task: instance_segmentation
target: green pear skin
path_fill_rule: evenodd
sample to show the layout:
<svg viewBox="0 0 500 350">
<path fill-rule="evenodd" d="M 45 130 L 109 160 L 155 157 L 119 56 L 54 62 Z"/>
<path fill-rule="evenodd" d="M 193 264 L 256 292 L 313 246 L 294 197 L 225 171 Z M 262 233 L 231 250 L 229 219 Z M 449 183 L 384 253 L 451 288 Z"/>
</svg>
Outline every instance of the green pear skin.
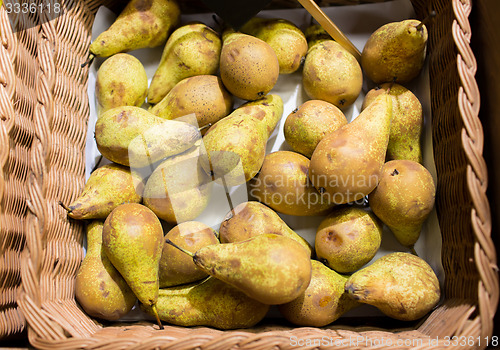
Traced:
<svg viewBox="0 0 500 350">
<path fill-rule="evenodd" d="M 313 23 L 306 28 L 304 32 L 308 45 L 308 49 L 310 49 L 316 44 L 326 40 L 333 40 L 333 39 L 320 24 L 314 23 Z"/>
<path fill-rule="evenodd" d="M 295 299 L 306 289 L 309 284 L 311 276 L 311 268 L 310 255 L 301 244 L 290 238 L 273 234 L 262 234 L 240 242 L 206 246 L 195 253 L 193 259 L 195 264 L 210 275 L 237 288 L 250 297 L 265 304 L 274 305 L 282 304 Z"/>
<path fill-rule="evenodd" d="M 155 305 L 158 297 L 159 283 L 159 265 L 163 244 L 163 231 L 160 221 L 153 212 L 143 205 L 134 203 L 128 203 L 121 205 L 114 209 L 104 222 L 102 237 L 104 252 L 114 266 L 120 273 L 141 303 L 149 306 Z"/>
<path fill-rule="evenodd" d="M 388 23 L 382 26 L 372 33 L 365 45 L 361 55 L 361 65 L 366 76 L 376 84 L 392 82 L 403 84 L 411 81 L 418 76 L 423 66 L 425 60 L 428 35 L 425 25 L 418 28 L 421 22 L 417 20 L 410 19 L 404 21 Z"/>
<path fill-rule="evenodd" d="M 401 244 L 412 249 L 420 236 L 423 224 L 430 214 L 434 206 L 436 189 L 433 178 L 429 171 L 422 165 L 416 162 L 408 160 L 393 160 L 384 164 L 382 170 L 379 184 L 376 188 L 368 197 L 369 204 L 373 211 L 390 229 Z"/>
<path fill-rule="evenodd" d="M 195 282 L 209 276 L 198 268 L 197 268 L 190 257 L 178 249 L 167 243 L 164 242 L 160 261 L 159 278 L 160 288 L 168 287 Z M 210 227 L 203 223 L 195 221 L 188 221 L 177 225 L 168 232 L 165 237 L 178 246 L 191 252 L 196 251 L 207 245 L 215 244 L 219 244 L 217 233 Z"/>
<path fill-rule="evenodd" d="M 372 212 L 351 205 L 350 207 L 339 207 L 334 209 L 320 224 L 317 230 L 315 241 L 315 249 L 318 260 L 322 261 L 330 268 L 340 273 L 351 273 L 356 271 L 361 268 L 371 260 L 379 250 L 382 238 L 382 224 Z"/>
<path fill-rule="evenodd" d="M 306 240 L 290 228 L 279 216 L 275 211 L 260 202 L 254 201 L 250 201 L 241 203 L 228 213 L 227 213 L 222 222 L 219 229 L 219 234 L 221 243 L 230 243 L 243 241 L 255 236 L 266 233 L 270 233 L 285 236 L 295 240 L 303 246 L 310 255 L 312 255 L 312 247 Z"/>
<path fill-rule="evenodd" d="M 376 307 L 386 315 L 392 318 L 405 321 L 413 321 L 421 318 L 431 311 L 437 304 L 440 298 L 440 288 L 438 279 L 431 267 L 422 259 L 410 253 L 394 252 L 381 257 L 372 264 L 352 274 L 346 283 L 345 288 L 350 297 L 362 303 L 368 304 Z"/>
<path fill-rule="evenodd" d="M 86 230 L 87 244 L 86 254 L 77 273 L 75 281 L 75 295 L 76 299 L 88 315 L 101 319 L 111 321 L 115 321 L 126 315 L 133 307 L 137 299 L 134 294 L 118 271 L 115 268 L 105 254 L 102 245 L 102 241 L 103 221 L 96 220 L 88 223 Z"/>
<path fill-rule="evenodd" d="M 119 53 L 105 60 L 99 68 L 97 74 L 95 92 L 98 108 L 98 116 L 111 108 L 123 106 L 140 106 L 144 103 L 148 89 L 148 78 L 144 67 L 138 59 L 131 55 L 124 53 Z"/>
<path fill-rule="evenodd" d="M 218 72 L 222 42 L 219 36 L 213 29 L 202 23 L 193 23 L 187 24 L 175 30 L 168 39 L 163 51 L 159 64 L 150 84 L 148 92 L 148 103 L 155 104 L 161 101 L 177 83 L 186 78 L 199 75 L 210 75 Z"/>
<path fill-rule="evenodd" d="M 74 219 L 105 219 L 111 212 L 115 208 L 119 205 L 125 203 L 140 203 L 142 199 L 144 184 L 139 176 L 138 176 L 127 167 L 115 163 L 111 163 L 100 167 L 91 173 L 80 196 L 71 203 L 68 207 L 68 216 Z"/>
<path fill-rule="evenodd" d="M 373 191 L 379 182 L 380 172 L 384 163 L 388 144 L 392 117 L 392 100 L 386 95 L 381 95 L 350 123 L 329 134 L 322 139 L 316 148 L 311 158 L 309 173 L 309 177 L 313 185 L 322 193 L 328 193 L 331 201 L 337 204 L 343 204 L 361 199 Z"/>
<path fill-rule="evenodd" d="M 385 83 L 371 90 L 367 93 L 363 102 L 362 109 L 365 109 L 378 95 L 386 93 L 392 98 L 393 114 L 389 142 L 387 150 L 387 160 L 406 159 L 422 163 L 422 156 L 421 141 L 424 119 L 423 121 L 422 105 L 416 96 L 409 90 L 400 84 L 392 83 Z"/>
<path fill-rule="evenodd" d="M 206 326 L 224 330 L 248 328 L 253 327 L 265 317 L 270 307 L 251 298 L 235 288 L 215 278 L 211 277 L 203 281 L 169 288 L 160 289 L 157 306 L 160 319 L 171 324 L 185 327 Z M 140 305 L 144 310 L 152 315 L 151 308 Z"/>
<path fill-rule="evenodd" d="M 281 18 L 265 18 L 253 17 L 240 28 L 241 32 L 254 36 L 268 43 L 277 55 L 279 66 L 279 74 L 290 74 L 298 70 L 303 62 L 307 53 L 308 47 L 307 41 L 304 34 L 295 24 L 288 20 Z"/>
<path fill-rule="evenodd" d="M 122 52 L 126 52 L 142 48 L 151 48 L 159 46 L 165 43 L 172 30 L 179 23 L 180 17 L 180 9 L 177 0 L 132 0 L 126 6 L 111 26 L 97 37 L 91 44 L 89 49 L 91 55 L 102 57 L 107 57 Z"/>
<path fill-rule="evenodd" d="M 163 159 L 183 152 L 192 147 L 201 136 L 197 127 L 184 122 L 167 120 L 158 117 L 141 108 L 133 106 L 124 106 L 110 109 L 99 117 L 95 126 L 95 138 L 98 149 L 104 157 L 116 163 L 137 168 L 148 166 Z"/>
<path fill-rule="evenodd" d="M 278 308 L 281 314 L 290 322 L 297 326 L 314 327 L 323 327 L 332 323 L 348 311 L 360 305 L 362 305 L 348 296 L 344 289 L 348 276 L 341 275 L 327 267 L 317 260 L 311 260 L 312 270 L 311 280 L 309 285 L 302 295 L 288 303 L 279 305 Z"/>
</svg>

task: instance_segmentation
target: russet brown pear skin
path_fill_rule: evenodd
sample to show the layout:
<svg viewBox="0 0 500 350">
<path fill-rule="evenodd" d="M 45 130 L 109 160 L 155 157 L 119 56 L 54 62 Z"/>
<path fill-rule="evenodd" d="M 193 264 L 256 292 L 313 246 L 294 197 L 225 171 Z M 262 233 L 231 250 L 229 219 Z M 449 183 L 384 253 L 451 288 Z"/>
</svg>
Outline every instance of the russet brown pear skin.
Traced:
<svg viewBox="0 0 500 350">
<path fill-rule="evenodd" d="M 286 236 L 295 240 L 303 246 L 310 255 L 312 255 L 312 248 L 306 240 L 290 228 L 279 216 L 275 211 L 260 202 L 254 201 L 242 202 L 227 214 L 220 225 L 219 232 L 221 243 L 230 243 L 243 241 L 257 235 L 269 233 Z"/>
<path fill-rule="evenodd" d="M 207 326 L 226 330 L 252 327 L 262 320 L 266 315 L 271 306 L 256 301 L 237 289 L 215 278 L 211 277 L 200 282 L 160 289 L 157 308 L 161 320 L 175 325 L 187 327 L 198 326 Z M 142 304 L 141 306 L 146 312 L 153 315 L 152 309 Z"/>
<path fill-rule="evenodd" d="M 311 276 L 311 264 L 310 255 L 301 244 L 290 238 L 273 234 L 262 234 L 240 242 L 206 246 L 197 251 L 194 255 L 193 260 L 197 266 L 210 275 L 237 288 L 250 297 L 265 304 L 274 305 L 282 304 L 293 300 L 303 293 L 309 284 Z"/>
<path fill-rule="evenodd" d="M 137 299 L 136 297 L 126 282 L 107 257 L 102 246 L 102 241 L 103 221 L 96 220 L 88 223 L 86 230 L 87 246 L 86 254 L 78 271 L 75 282 L 75 295 L 76 299 L 88 315 L 101 319 L 112 321 L 117 320 L 126 315 L 133 307 Z"/>
<path fill-rule="evenodd" d="M 416 320 L 424 316 L 436 306 L 440 298 L 440 288 L 438 279 L 431 267 L 422 259 L 410 253 L 394 252 L 380 258 L 370 265 L 352 274 L 346 283 L 345 288 L 350 297 L 360 302 L 374 306 L 388 316 L 399 320 L 408 321 Z"/>
<path fill-rule="evenodd" d="M 327 193 L 330 197 L 330 201 L 337 204 L 343 204 L 361 199 L 370 193 L 375 188 L 379 181 L 380 172 L 385 160 L 390 131 L 392 116 L 392 102 L 388 95 L 381 95 L 352 122 L 334 131 L 323 138 L 316 148 L 311 158 L 309 170 L 309 177 L 313 185 L 322 193 Z"/>
<path fill-rule="evenodd" d="M 103 247 L 106 255 L 125 280 L 141 303 L 151 306 L 155 305 L 158 297 L 159 283 L 158 274 L 163 242 L 163 230 L 160 221 L 150 209 L 140 204 L 130 203 L 132 204 L 123 204 L 114 209 L 104 222 L 103 233 Z"/>
</svg>

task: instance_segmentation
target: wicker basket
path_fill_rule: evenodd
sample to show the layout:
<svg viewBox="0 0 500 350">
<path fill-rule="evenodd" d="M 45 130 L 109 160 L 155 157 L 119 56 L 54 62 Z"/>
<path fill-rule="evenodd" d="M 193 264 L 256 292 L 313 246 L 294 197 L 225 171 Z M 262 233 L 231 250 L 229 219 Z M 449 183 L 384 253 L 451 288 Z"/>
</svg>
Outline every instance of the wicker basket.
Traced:
<svg viewBox="0 0 500 350">
<path fill-rule="evenodd" d="M 430 28 L 429 55 L 434 156 L 438 180 L 436 204 L 443 241 L 442 262 L 445 271 L 444 300 L 424 321 L 403 329 L 389 328 L 335 326 L 318 329 L 265 325 L 245 331 L 219 331 L 203 327 L 187 328 L 169 326 L 161 331 L 151 323 L 102 326 L 84 314 L 75 302 L 74 278 L 82 258 L 83 226 L 68 219 L 57 201 L 69 202 L 78 195 L 84 184 L 85 159 L 84 154 L 89 108 L 87 92 L 88 68 L 79 68 L 87 56 L 94 16 L 105 0 L 78 1 L 62 0 L 68 10 L 59 19 L 48 22 L 36 17 L 20 17 L 13 32 L 4 6 L 0 10 L 0 137 L 0 289 L 0 339 L 20 332 L 26 328 L 30 344 L 39 349 L 180 349 L 197 348 L 206 350 L 232 348 L 247 349 L 294 348 L 289 339 L 296 337 L 306 343 L 302 348 L 368 349 L 383 348 L 391 341 L 394 349 L 483 348 L 492 344 L 493 320 L 499 298 L 496 252 L 490 237 L 491 227 L 489 204 L 486 195 L 487 171 L 483 156 L 483 129 L 478 117 L 480 102 L 478 88 L 475 81 L 476 62 L 469 45 L 471 34 L 468 18 L 472 6 L 470 0 L 412 0 L 417 16 L 423 18 L 432 9 L 438 13 Z M 360 3 L 364 1 L 319 1 L 321 5 Z M 350 341 L 358 337 L 371 338 L 373 343 L 359 345 Z M 279 7 L 296 5 L 293 1 L 279 0 L 272 3 Z M 334 339 L 327 344 L 318 344 L 318 339 Z"/>
</svg>

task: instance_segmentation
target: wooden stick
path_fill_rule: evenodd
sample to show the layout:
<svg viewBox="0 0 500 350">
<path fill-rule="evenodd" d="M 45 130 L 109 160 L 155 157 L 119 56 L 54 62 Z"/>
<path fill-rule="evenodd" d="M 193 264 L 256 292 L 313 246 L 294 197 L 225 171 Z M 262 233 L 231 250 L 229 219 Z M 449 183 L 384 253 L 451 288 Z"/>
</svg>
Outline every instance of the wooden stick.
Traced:
<svg viewBox="0 0 500 350">
<path fill-rule="evenodd" d="M 330 35 L 330 36 L 347 50 L 360 62 L 361 56 L 360 52 L 347 37 L 331 20 L 320 8 L 313 0 L 297 0 L 312 16 Z"/>
</svg>

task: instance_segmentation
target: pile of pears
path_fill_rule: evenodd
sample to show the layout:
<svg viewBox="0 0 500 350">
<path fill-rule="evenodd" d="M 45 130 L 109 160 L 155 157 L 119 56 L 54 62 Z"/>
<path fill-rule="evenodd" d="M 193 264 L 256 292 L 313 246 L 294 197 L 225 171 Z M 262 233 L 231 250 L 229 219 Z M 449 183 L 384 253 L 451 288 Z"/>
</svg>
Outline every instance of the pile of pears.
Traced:
<svg viewBox="0 0 500 350">
<path fill-rule="evenodd" d="M 371 304 L 387 316 L 407 322 L 425 317 L 440 300 L 440 284 L 430 265 L 415 254 L 414 246 L 434 205 L 435 189 L 433 177 L 422 164 L 422 106 L 416 96 L 404 85 L 419 75 L 425 59 L 427 32 L 424 23 L 414 20 L 387 24 L 375 31 L 366 44 L 359 62 L 317 24 L 303 30 L 285 18 L 253 18 L 238 30 L 228 27 L 214 29 L 201 22 L 182 23 L 178 0 L 131 0 L 109 29 L 100 34 L 90 46 L 89 63 L 97 56 L 104 60 L 98 70 L 95 89 L 98 116 L 95 126 L 95 144 L 107 163 L 92 171 L 79 197 L 71 203 L 61 203 L 70 219 L 86 222 L 86 253 L 75 279 L 75 297 L 84 311 L 102 322 L 121 320 L 134 309 L 154 318 L 160 329 L 164 323 L 182 326 L 206 326 L 222 329 L 250 328 L 264 320 L 273 305 L 290 324 L 323 328 L 361 304 Z M 223 185 L 227 193 L 235 186 L 246 186 L 250 201 L 231 204 L 230 211 L 221 216 L 218 228 L 196 220 L 210 204 L 214 184 Z M 284 118 L 283 99 L 272 91 L 281 75 L 300 74 L 308 100 Z M 303 238 L 285 220 L 286 216 L 322 217 L 313 243 Z M 129 51 L 163 46 L 163 53 L 150 83 L 143 64 Z M 359 98 L 365 78 L 377 85 L 365 95 L 362 112 L 350 123 L 343 112 Z M 376 258 L 381 246 L 383 229 L 387 227 L 401 244 L 402 249 Z M 266 154 L 266 144 L 281 124 L 288 149 Z"/>
</svg>

